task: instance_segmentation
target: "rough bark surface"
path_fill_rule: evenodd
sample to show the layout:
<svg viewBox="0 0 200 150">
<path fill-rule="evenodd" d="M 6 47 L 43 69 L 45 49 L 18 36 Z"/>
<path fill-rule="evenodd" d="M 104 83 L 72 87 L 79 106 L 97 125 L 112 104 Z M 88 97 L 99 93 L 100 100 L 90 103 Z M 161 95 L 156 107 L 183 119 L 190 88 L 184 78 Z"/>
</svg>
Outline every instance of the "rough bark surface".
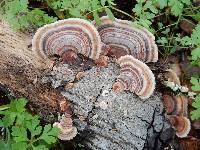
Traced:
<svg viewBox="0 0 200 150">
<path fill-rule="evenodd" d="M 65 99 L 62 95 L 55 90 L 44 84 L 40 82 L 40 78 L 48 69 L 52 63 L 48 60 L 41 60 L 31 49 L 31 41 L 32 37 L 28 34 L 18 32 L 14 32 L 4 21 L 0 20 L 0 83 L 9 88 L 13 92 L 15 96 L 21 97 L 22 96 L 28 98 L 30 101 L 31 107 L 40 115 L 47 121 L 51 121 L 54 117 L 53 114 L 57 114 L 58 110 L 58 101 Z"/>
<path fill-rule="evenodd" d="M 112 149 L 137 150 L 141 150 L 144 148 L 147 137 L 151 138 L 155 133 L 160 133 L 171 127 L 166 121 L 163 115 L 163 105 L 161 99 L 161 95 L 158 93 L 156 93 L 148 99 L 142 100 L 134 94 L 129 92 L 116 93 L 112 91 L 112 86 L 116 79 L 119 74 L 119 67 L 111 61 L 107 67 L 98 67 L 94 66 L 90 69 L 84 72 L 85 76 L 84 76 L 79 80 L 77 80 L 71 88 L 60 88 L 64 97 L 70 101 L 73 105 L 74 115 L 75 113 L 76 118 L 74 121 L 79 130 L 81 136 L 88 148 L 93 149 L 99 149 L 108 150 Z M 58 71 L 56 76 L 54 76 L 53 83 L 51 76 L 45 78 L 45 82 L 50 81 L 54 87 L 63 87 L 62 82 L 54 82 L 62 80 L 61 76 Z M 152 144 L 152 142 L 147 142 L 146 147 L 148 149 L 148 145 Z M 65 76 L 65 81 L 70 79 L 73 77 L 69 76 L 68 79 Z M 60 65 L 56 68 L 61 68 L 65 66 Z M 153 143 L 152 148 L 155 148 Z M 59 69 L 53 69 L 56 70 L 61 70 Z"/>
</svg>

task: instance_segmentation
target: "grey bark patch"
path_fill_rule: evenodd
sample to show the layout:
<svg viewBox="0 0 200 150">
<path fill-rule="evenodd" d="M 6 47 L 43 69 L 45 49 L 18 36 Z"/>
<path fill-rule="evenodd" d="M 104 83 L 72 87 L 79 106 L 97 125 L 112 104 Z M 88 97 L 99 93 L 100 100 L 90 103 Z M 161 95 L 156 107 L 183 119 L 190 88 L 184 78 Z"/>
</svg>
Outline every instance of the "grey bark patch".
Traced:
<svg viewBox="0 0 200 150">
<path fill-rule="evenodd" d="M 75 78 L 75 74 L 70 68 L 69 70 L 69 65 L 67 64 L 59 64 L 55 66 L 54 66 L 52 71 L 44 77 L 42 78 L 42 82 L 45 83 L 51 82 L 51 84 L 53 88 L 58 88 L 56 87 L 62 86 L 62 84 L 66 83 L 73 82 Z"/>
<path fill-rule="evenodd" d="M 68 99 L 73 105 L 73 109 L 76 116 L 80 118 L 75 119 L 74 121 L 78 128 L 80 132 L 84 131 L 88 133 L 84 138 L 84 142 L 87 147 L 91 149 L 114 150 L 122 149 L 125 150 L 142 150 L 145 144 L 148 133 L 151 128 L 157 132 L 161 131 L 164 125 L 163 120 L 162 111 L 163 113 L 163 107 L 160 94 L 156 93 L 149 98 L 145 100 L 141 100 L 138 96 L 128 91 L 125 91 L 120 93 L 116 93 L 112 91 L 112 86 L 116 79 L 119 74 L 119 70 L 118 66 L 111 62 L 107 67 L 104 68 L 92 67 L 92 69 L 86 71 L 87 75 L 82 78 L 77 82 L 73 88 L 62 91 L 62 95 Z"/>
</svg>

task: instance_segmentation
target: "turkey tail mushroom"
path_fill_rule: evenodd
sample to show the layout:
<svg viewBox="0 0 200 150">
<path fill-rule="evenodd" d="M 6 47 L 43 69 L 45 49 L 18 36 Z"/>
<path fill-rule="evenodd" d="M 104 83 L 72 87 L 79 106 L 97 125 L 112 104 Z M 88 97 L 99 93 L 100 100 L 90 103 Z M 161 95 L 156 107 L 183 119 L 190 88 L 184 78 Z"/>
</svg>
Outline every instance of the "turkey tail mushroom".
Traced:
<svg viewBox="0 0 200 150">
<path fill-rule="evenodd" d="M 38 29 L 33 38 L 32 43 L 32 47 L 33 51 L 36 51 L 43 59 L 47 59 L 50 56 L 58 55 L 61 57 L 67 57 L 66 53 L 69 54 L 73 53 L 71 52 L 79 53 L 94 60 L 98 59 L 101 52 L 101 40 L 97 30 L 96 29 L 91 23 L 85 20 L 77 18 L 68 18 L 70 19 L 61 20 L 51 24 L 46 25 Z"/>
<path fill-rule="evenodd" d="M 166 109 L 166 113 L 170 115 L 178 115 L 187 117 L 188 107 L 188 101 L 187 97 L 183 96 L 185 95 L 180 95 L 174 96 L 165 94 L 163 97 L 163 102 Z"/>
<path fill-rule="evenodd" d="M 176 131 L 176 135 L 181 138 L 186 137 L 189 133 L 191 129 L 191 124 L 189 119 L 185 117 L 172 115 L 168 115 L 169 122 L 170 122 L 175 129 Z"/>
<path fill-rule="evenodd" d="M 64 140 L 70 140 L 74 138 L 77 134 L 77 128 L 73 126 L 72 119 L 71 120 L 71 115 L 66 113 L 62 116 L 62 118 L 60 122 L 56 122 L 52 125 L 60 129 L 60 131 L 58 137 L 59 139 Z"/>
<path fill-rule="evenodd" d="M 108 51 L 108 55 L 110 56 L 114 56 L 118 58 L 121 56 L 127 55 L 131 55 L 137 59 L 144 62 L 156 62 L 158 59 L 158 49 L 156 44 L 155 43 L 155 38 L 152 33 L 151 33 L 146 29 L 142 27 L 140 28 L 130 26 L 131 22 L 125 20 L 115 19 L 115 21 L 110 20 L 107 16 L 103 16 L 105 17 L 101 17 L 101 24 L 102 25 L 98 26 L 96 24 L 93 20 L 93 24 L 96 25 L 102 41 L 104 43 L 110 47 Z"/>
<path fill-rule="evenodd" d="M 136 93 L 140 98 L 144 99 L 149 98 L 152 94 L 155 88 L 155 80 L 154 76 L 152 72 L 148 66 L 142 62 L 134 58 L 133 56 L 129 55 L 124 55 L 126 56 L 121 56 L 117 61 L 121 68 L 120 73 L 120 74 L 117 79 L 117 83 L 116 81 L 113 85 L 113 91 L 118 92 L 120 92 L 124 90 L 129 90 L 132 92 Z"/>
</svg>

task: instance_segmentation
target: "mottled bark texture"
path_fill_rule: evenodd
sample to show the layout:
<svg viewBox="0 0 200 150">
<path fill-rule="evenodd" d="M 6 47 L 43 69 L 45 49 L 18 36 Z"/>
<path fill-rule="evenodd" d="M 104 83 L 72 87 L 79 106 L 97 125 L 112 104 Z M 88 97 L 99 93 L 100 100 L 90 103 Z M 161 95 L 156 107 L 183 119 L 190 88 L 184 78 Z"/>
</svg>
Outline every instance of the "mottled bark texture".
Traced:
<svg viewBox="0 0 200 150">
<path fill-rule="evenodd" d="M 32 37 L 28 34 L 20 32 L 14 32 L 4 21 L 0 20 L 0 83 L 5 86 L 13 92 L 15 96 L 20 97 L 25 97 L 29 99 L 31 108 L 41 116 L 45 121 L 51 121 L 54 117 L 54 113 L 57 117 L 57 113 L 59 110 L 58 105 L 59 101 L 65 99 L 62 95 L 48 85 L 40 82 L 41 76 L 47 72 L 51 67 L 52 62 L 40 59 L 31 49 L 31 41 Z"/>
<path fill-rule="evenodd" d="M 48 121 L 51 121 L 51 115 L 59 112 L 58 105 L 60 100 L 66 99 L 70 101 L 74 114 L 74 122 L 79 131 L 78 140 L 82 139 L 82 141 L 89 149 L 98 150 L 120 150 L 118 149 L 129 150 L 154 149 L 157 145 L 156 139 L 150 137 L 158 137 L 163 142 L 162 136 L 170 127 L 163 115 L 163 106 L 160 93 L 156 93 L 148 99 L 142 100 L 132 93 L 128 92 L 116 93 L 111 90 L 112 86 L 119 74 L 119 66 L 112 62 L 111 61 L 107 67 L 98 67 L 88 61 L 79 66 L 85 66 L 81 69 L 76 67 L 70 69 L 75 73 L 63 74 L 63 69 L 68 68 L 65 64 L 59 64 L 53 67 L 51 67 L 50 61 L 42 60 L 33 52 L 29 46 L 31 43 L 31 36 L 26 34 L 12 31 L 8 26 L 8 25 L 1 21 L 0 24 L 0 83 L 7 86 L 10 89 L 18 96 L 24 96 L 28 98 L 35 111 Z M 76 75 L 80 70 L 84 72 L 80 78 L 75 78 Z M 56 88 L 59 92 L 58 92 L 50 87 Z M 168 137 L 164 138 L 170 141 Z M 147 141 L 145 140 L 149 137 Z"/>
<path fill-rule="evenodd" d="M 129 92 L 116 93 L 112 91 L 112 86 L 119 74 L 119 66 L 112 62 L 111 61 L 107 67 L 98 67 L 94 66 L 84 72 L 85 76 L 78 80 L 69 88 L 60 88 L 61 92 L 73 105 L 73 110 L 75 115 L 74 122 L 79 131 L 79 132 L 84 144 L 90 149 L 116 150 L 120 149 L 127 150 L 132 150 L 153 149 L 158 146 L 156 140 L 159 139 L 167 145 L 165 139 L 169 142 L 174 133 L 170 126 L 167 122 L 163 114 L 163 105 L 161 99 L 161 94 L 156 93 L 148 99 L 142 100 L 134 94 Z M 61 82 L 54 82 L 62 80 L 62 76 L 57 71 L 57 76 L 44 78 L 46 82 L 50 81 L 53 87 L 64 87 Z M 170 131 L 169 136 L 162 138 L 163 134 L 166 130 Z M 55 67 L 59 70 L 64 66 L 61 64 Z M 162 143 L 160 142 L 159 148 L 164 148 Z M 146 141 L 148 136 L 150 141 Z M 64 80 L 68 80 L 66 76 Z M 73 78 L 69 76 L 68 79 Z"/>
</svg>

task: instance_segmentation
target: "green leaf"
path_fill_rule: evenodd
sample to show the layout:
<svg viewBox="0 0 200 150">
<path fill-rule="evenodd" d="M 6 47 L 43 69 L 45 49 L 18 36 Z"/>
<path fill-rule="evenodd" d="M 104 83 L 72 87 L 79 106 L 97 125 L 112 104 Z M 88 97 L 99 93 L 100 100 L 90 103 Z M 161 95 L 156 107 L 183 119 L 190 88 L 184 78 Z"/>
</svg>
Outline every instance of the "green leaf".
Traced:
<svg viewBox="0 0 200 150">
<path fill-rule="evenodd" d="M 16 115 L 14 113 L 10 112 L 10 114 L 5 114 L 5 115 L 2 120 L 4 125 L 4 126 L 8 127 L 12 125 L 13 125 L 14 121 L 15 121 Z M 8 111 L 8 113 L 9 113 L 9 112 Z"/>
<path fill-rule="evenodd" d="M 116 5 L 114 2 L 114 0 L 107 0 L 108 4 L 111 5 Z"/>
<path fill-rule="evenodd" d="M 151 5 L 150 4 L 149 9 L 155 14 L 159 13 L 158 12 L 157 8 L 155 6 Z"/>
<path fill-rule="evenodd" d="M 81 14 L 79 9 L 72 8 L 74 9 L 70 9 L 69 12 L 72 16 L 77 17 L 81 17 Z"/>
<path fill-rule="evenodd" d="M 181 0 L 182 2 L 188 5 L 192 4 L 191 3 L 191 1 L 189 0 Z"/>
<path fill-rule="evenodd" d="M 28 146 L 29 145 L 25 142 L 15 142 L 17 143 L 13 143 L 12 146 L 12 150 L 27 150 Z"/>
<path fill-rule="evenodd" d="M 24 127 L 20 127 L 14 126 L 12 128 L 12 133 L 11 133 L 13 137 L 13 139 L 17 142 L 24 142 L 29 140 L 27 137 L 27 132 L 25 128 Z"/>
<path fill-rule="evenodd" d="M 93 12 L 94 19 L 97 25 L 99 26 L 101 23 L 101 21 L 99 15 L 98 16 L 97 12 Z"/>
<path fill-rule="evenodd" d="M 168 43 L 168 41 L 166 37 L 163 37 L 159 38 L 156 42 L 161 44 L 164 45 Z"/>
<path fill-rule="evenodd" d="M 31 133 L 31 137 L 33 138 L 34 136 L 38 135 L 42 132 L 42 128 L 43 127 L 39 126 L 40 120 L 39 122 L 39 117 L 37 116 L 33 116 L 35 117 L 31 117 L 31 120 L 26 121 L 26 126 Z"/>
<path fill-rule="evenodd" d="M 5 141 L 1 140 L 0 141 L 0 150 L 12 150 L 11 147 L 11 145 Z"/>
<path fill-rule="evenodd" d="M 27 100 L 24 98 L 20 98 L 17 100 L 15 100 L 10 103 L 10 109 L 17 112 L 24 112 L 25 111 L 25 107 L 27 103 Z"/>
<path fill-rule="evenodd" d="M 200 35 L 199 37 L 200 33 L 200 23 L 198 24 L 197 25 L 193 31 L 192 36 L 191 34 L 191 38 L 192 40 L 194 45 L 199 45 L 200 47 Z"/>
<path fill-rule="evenodd" d="M 131 10 L 136 13 L 137 16 L 141 16 L 139 15 L 142 14 L 142 4 L 136 4 L 134 8 Z"/>
<path fill-rule="evenodd" d="M 193 85 L 192 87 L 191 87 L 193 91 L 200 91 L 200 78 L 191 77 L 191 80 L 190 80 Z"/>
<path fill-rule="evenodd" d="M 192 39 L 190 37 L 186 36 L 182 38 L 181 43 L 183 45 L 187 45 L 185 46 L 190 45 L 192 44 Z"/>
<path fill-rule="evenodd" d="M 101 5 L 104 6 L 105 6 L 106 0 L 101 0 Z"/>
<path fill-rule="evenodd" d="M 140 24 L 145 27 L 148 28 L 150 28 L 148 27 L 152 24 L 149 20 L 145 19 L 146 20 L 142 19 L 139 19 Z"/>
<path fill-rule="evenodd" d="M 114 21 L 115 19 L 115 18 L 112 12 L 109 8 L 106 7 L 105 9 L 106 13 L 110 19 Z"/>
<path fill-rule="evenodd" d="M 42 135 L 38 138 L 41 140 L 44 140 L 47 144 L 51 144 L 56 142 L 58 133 L 59 133 L 59 129 L 54 127 L 53 127 L 49 124 L 50 125 L 45 125 Z"/>
<path fill-rule="evenodd" d="M 37 145 L 39 146 L 35 146 L 34 145 L 33 150 L 50 150 L 44 145 Z"/>
<path fill-rule="evenodd" d="M 193 50 L 192 50 L 191 54 L 192 56 L 192 60 L 198 60 L 200 57 L 200 47 L 198 48 L 197 48 Z"/>
<path fill-rule="evenodd" d="M 169 6 L 171 6 L 171 11 L 174 16 L 178 16 L 182 14 L 183 8 L 184 5 L 178 0 L 169 0 L 169 4 L 168 2 Z"/>
<path fill-rule="evenodd" d="M 192 120 L 199 119 L 200 117 L 200 94 L 196 96 L 195 100 L 192 104 L 193 107 L 196 108 L 196 109 L 191 112 L 191 118 Z"/>
<path fill-rule="evenodd" d="M 8 105 L 1 105 L 0 108 L 0 112 L 4 110 L 9 109 L 11 107 Z"/>
<path fill-rule="evenodd" d="M 200 12 L 199 12 L 196 14 L 191 16 L 192 18 L 199 22 L 200 22 Z"/>
<path fill-rule="evenodd" d="M 158 1 L 160 8 L 161 9 L 162 9 L 167 6 L 167 0 L 158 0 Z"/>
</svg>

